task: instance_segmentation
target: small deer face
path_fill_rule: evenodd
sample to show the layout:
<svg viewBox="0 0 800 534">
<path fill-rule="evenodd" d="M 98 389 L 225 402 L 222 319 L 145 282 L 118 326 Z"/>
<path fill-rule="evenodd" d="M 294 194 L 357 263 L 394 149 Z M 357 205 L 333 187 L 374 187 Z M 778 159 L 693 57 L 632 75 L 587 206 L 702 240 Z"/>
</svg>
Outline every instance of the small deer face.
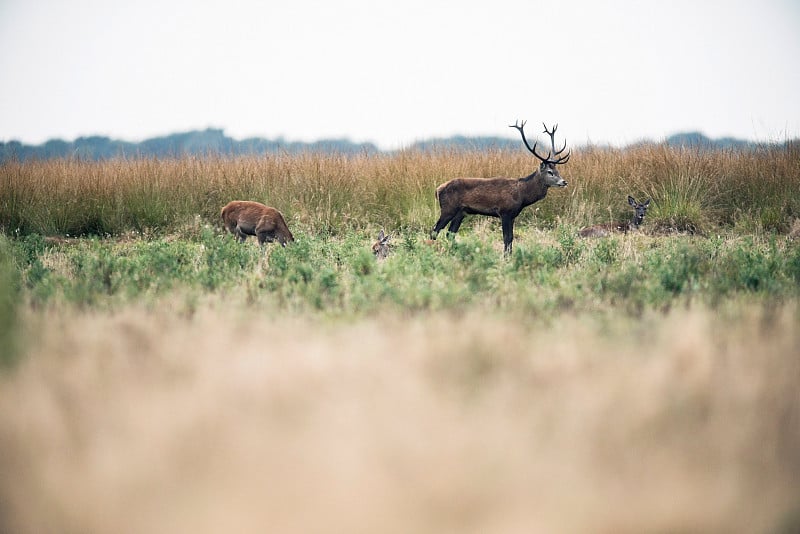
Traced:
<svg viewBox="0 0 800 534">
<path fill-rule="evenodd" d="M 565 187 L 569 184 L 560 175 L 554 163 L 548 162 L 544 162 L 540 164 L 539 173 L 543 176 L 545 185 L 549 187 Z"/>
<path fill-rule="evenodd" d="M 389 241 L 391 236 L 385 234 L 383 230 L 381 230 L 378 236 L 377 242 L 373 243 L 372 250 L 375 255 L 377 259 L 385 259 L 389 254 Z"/>
<path fill-rule="evenodd" d="M 634 225 L 638 227 L 638 226 L 642 224 L 644 218 L 648 207 L 650 203 L 650 199 L 641 204 L 636 201 L 632 196 L 628 196 L 628 202 L 633 208 L 635 212 L 634 219 Z"/>
</svg>

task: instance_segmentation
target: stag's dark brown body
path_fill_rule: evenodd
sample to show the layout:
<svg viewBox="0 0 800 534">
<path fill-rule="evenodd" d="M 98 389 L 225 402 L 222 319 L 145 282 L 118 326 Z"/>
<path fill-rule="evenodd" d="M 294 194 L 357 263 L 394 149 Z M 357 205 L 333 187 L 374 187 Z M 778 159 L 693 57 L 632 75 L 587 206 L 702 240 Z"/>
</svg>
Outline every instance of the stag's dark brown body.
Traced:
<svg viewBox="0 0 800 534">
<path fill-rule="evenodd" d="M 538 172 L 524 178 L 457 178 L 439 186 L 436 192 L 442 211 L 455 214 L 458 210 L 468 214 L 476 214 L 500 217 L 507 216 L 516 216 L 525 207 L 545 197 L 548 187 L 541 178 L 540 173 Z"/>
<path fill-rule="evenodd" d="M 294 239 L 281 213 L 276 209 L 257 202 L 249 201 L 231 201 L 221 210 L 221 217 L 226 228 L 243 242 L 249 236 L 256 236 L 260 245 L 276 240 L 283 246 Z"/>
<path fill-rule="evenodd" d="M 515 126 L 520 132 L 526 146 L 541 162 L 539 169 L 532 174 L 522 178 L 457 178 L 440 185 L 435 192 L 441 209 L 441 215 L 431 231 L 431 238 L 435 239 L 440 231 L 449 224 L 449 233 L 456 234 L 465 216 L 473 214 L 497 217 L 501 219 L 504 243 L 504 253 L 509 254 L 512 249 L 514 220 L 524 208 L 544 198 L 550 186 L 564 187 L 568 184 L 559 174 L 556 165 L 566 163 L 570 155 L 551 160 L 552 155 L 558 156 L 564 149 L 555 151 L 554 136 L 557 125 L 550 131 L 545 126 L 545 132 L 551 136 L 552 149 L 547 158 L 543 158 L 535 151 L 536 145 L 532 148 L 528 145 L 523 129 L 525 124 Z"/>
<path fill-rule="evenodd" d="M 456 233 L 466 215 L 483 215 L 501 218 L 505 252 L 510 253 L 512 248 L 514 220 L 524 208 L 544 198 L 551 185 L 566 186 L 568 182 L 547 173 L 552 171 L 548 168 L 542 169 L 527 177 L 515 179 L 509 178 L 457 178 L 439 186 L 436 192 L 442 213 L 432 231 L 432 239 L 449 223 L 449 232 Z M 547 178 L 554 182 L 548 185 Z"/>
</svg>

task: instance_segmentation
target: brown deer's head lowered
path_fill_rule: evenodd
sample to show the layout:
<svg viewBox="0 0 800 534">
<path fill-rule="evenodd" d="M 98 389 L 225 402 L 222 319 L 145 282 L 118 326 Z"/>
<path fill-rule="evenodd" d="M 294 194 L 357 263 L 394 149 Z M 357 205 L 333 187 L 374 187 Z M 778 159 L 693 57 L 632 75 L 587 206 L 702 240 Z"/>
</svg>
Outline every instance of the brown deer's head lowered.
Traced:
<svg viewBox="0 0 800 534">
<path fill-rule="evenodd" d="M 256 236 L 259 244 L 263 246 L 268 242 L 277 241 L 283 246 L 294 241 L 294 238 L 288 227 L 282 214 L 276 209 L 257 202 L 249 201 L 232 201 L 222 208 L 221 217 L 225 228 L 242 242 L 249 236 Z"/>
<path fill-rule="evenodd" d="M 557 166 L 568 162 L 571 154 L 562 155 L 566 147 L 566 142 L 560 150 L 556 149 L 554 137 L 558 125 L 549 130 L 545 124 L 545 131 L 550 137 L 552 147 L 545 158 L 536 151 L 537 143 L 530 147 L 524 132 L 526 121 L 509 126 L 518 130 L 526 147 L 540 162 L 539 168 L 529 176 L 518 178 L 456 178 L 440 185 L 435 192 L 441 209 L 441 215 L 431 231 L 431 239 L 435 239 L 440 231 L 449 224 L 449 233 L 454 235 L 458 230 L 466 214 L 477 214 L 501 218 L 505 254 L 510 254 L 512 250 L 514 220 L 523 208 L 544 198 L 549 187 L 567 187 L 567 181 L 560 176 Z"/>
</svg>

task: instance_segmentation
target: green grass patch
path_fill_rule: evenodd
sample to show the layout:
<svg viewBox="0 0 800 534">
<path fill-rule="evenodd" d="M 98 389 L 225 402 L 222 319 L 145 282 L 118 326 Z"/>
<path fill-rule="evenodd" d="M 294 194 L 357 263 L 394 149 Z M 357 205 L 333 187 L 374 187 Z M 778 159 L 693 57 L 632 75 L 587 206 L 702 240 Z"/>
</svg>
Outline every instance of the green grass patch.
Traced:
<svg viewBox="0 0 800 534">
<path fill-rule="evenodd" d="M 800 253 L 796 242 L 786 238 L 723 238 L 623 236 L 594 240 L 578 240 L 572 228 L 562 226 L 553 230 L 522 233 L 510 258 L 504 257 L 493 232 L 463 230 L 456 239 L 426 240 L 422 232 L 397 232 L 391 254 L 386 261 L 377 261 L 370 250 L 374 230 L 317 236 L 298 231 L 296 242 L 285 248 L 273 244 L 261 249 L 252 240 L 242 244 L 218 230 L 206 227 L 189 236 L 119 240 L 90 238 L 54 244 L 33 236 L 7 241 L 8 255 L 19 274 L 22 294 L 37 305 L 68 303 L 83 307 L 112 307 L 135 301 L 154 302 L 173 293 L 196 299 L 198 295 L 217 293 L 247 304 L 297 313 L 311 312 L 329 315 L 363 315 L 388 310 L 407 312 L 430 310 L 453 310 L 480 305 L 491 312 L 512 313 L 523 311 L 542 313 L 560 308 L 596 311 L 620 308 L 636 315 L 644 310 L 667 308 L 679 302 L 701 301 L 712 305 L 741 296 L 796 298 L 800 279 Z"/>
<path fill-rule="evenodd" d="M 0 368 L 12 365 L 16 360 L 19 354 L 18 349 L 19 336 L 17 335 L 19 324 L 19 301 L 21 289 L 20 276 L 14 258 L 14 244 L 4 236 L 0 236 Z"/>
</svg>

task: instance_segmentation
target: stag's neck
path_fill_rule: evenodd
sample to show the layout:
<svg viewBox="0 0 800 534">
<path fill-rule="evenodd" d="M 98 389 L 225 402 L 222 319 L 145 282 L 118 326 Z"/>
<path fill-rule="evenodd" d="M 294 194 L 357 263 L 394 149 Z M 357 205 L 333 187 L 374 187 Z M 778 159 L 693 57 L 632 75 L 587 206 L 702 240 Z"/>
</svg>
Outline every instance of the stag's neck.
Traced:
<svg viewBox="0 0 800 534">
<path fill-rule="evenodd" d="M 541 173 L 537 170 L 531 175 L 521 178 L 520 181 L 523 187 L 523 201 L 525 206 L 529 205 L 542 199 L 545 197 L 549 188 L 545 183 Z"/>
</svg>

